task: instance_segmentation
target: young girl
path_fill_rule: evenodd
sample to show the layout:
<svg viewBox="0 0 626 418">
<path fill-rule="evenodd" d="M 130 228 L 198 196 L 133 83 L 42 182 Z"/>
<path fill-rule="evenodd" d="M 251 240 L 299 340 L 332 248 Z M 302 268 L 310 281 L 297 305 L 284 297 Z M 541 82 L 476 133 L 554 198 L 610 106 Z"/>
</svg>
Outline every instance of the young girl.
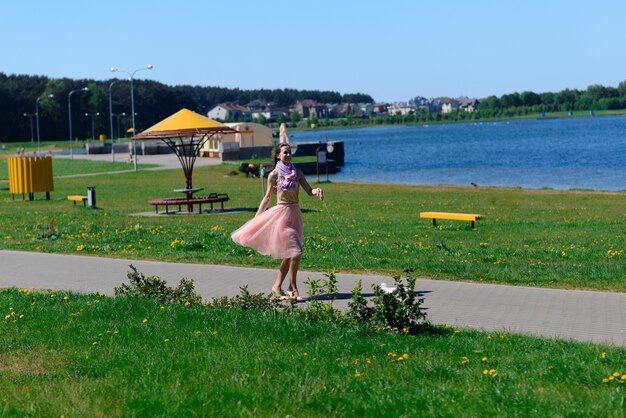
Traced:
<svg viewBox="0 0 626 418">
<path fill-rule="evenodd" d="M 324 199 L 322 188 L 312 189 L 302 172 L 294 167 L 291 163 L 291 149 L 289 144 L 283 143 L 276 147 L 275 162 L 275 170 L 271 171 L 268 177 L 268 186 L 255 217 L 231 234 L 233 241 L 240 245 L 253 248 L 263 255 L 270 255 L 276 259 L 282 259 L 277 277 L 272 289 L 273 294 L 280 298 L 284 298 L 281 287 L 286 276 L 290 271 L 290 283 L 287 293 L 288 298 L 301 299 L 297 287 L 296 278 L 302 253 L 303 227 L 301 211 L 299 205 L 299 188 L 302 187 L 309 196 L 317 196 L 320 200 Z M 275 189 L 277 196 L 277 205 L 266 211 Z"/>
</svg>

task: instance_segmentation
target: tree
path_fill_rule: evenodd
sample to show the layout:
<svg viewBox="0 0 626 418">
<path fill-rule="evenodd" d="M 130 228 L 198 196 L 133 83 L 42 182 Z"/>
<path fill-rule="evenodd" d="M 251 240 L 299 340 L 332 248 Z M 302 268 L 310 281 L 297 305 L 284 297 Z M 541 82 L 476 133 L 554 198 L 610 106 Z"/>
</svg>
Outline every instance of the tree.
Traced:
<svg viewBox="0 0 626 418">
<path fill-rule="evenodd" d="M 539 95 L 533 92 L 529 91 L 526 91 L 521 93 L 520 97 L 522 106 L 533 106 L 538 105 L 541 103 L 541 99 Z"/>
<path fill-rule="evenodd" d="M 479 106 L 480 109 L 497 109 L 501 107 L 501 105 L 500 101 L 496 96 L 492 95 L 486 98 L 481 100 Z"/>
<path fill-rule="evenodd" d="M 297 111 L 292 111 L 290 115 L 290 119 L 293 125 L 295 126 L 301 119 L 300 113 Z"/>
</svg>

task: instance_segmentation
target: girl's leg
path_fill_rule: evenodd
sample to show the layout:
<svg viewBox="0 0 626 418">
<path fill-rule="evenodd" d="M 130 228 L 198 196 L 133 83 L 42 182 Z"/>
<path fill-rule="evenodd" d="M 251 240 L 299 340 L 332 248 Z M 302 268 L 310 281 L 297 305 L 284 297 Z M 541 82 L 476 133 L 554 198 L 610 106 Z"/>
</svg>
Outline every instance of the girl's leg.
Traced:
<svg viewBox="0 0 626 418">
<path fill-rule="evenodd" d="M 289 289 L 292 297 L 298 297 L 299 293 L 297 287 L 297 275 L 299 267 L 299 264 L 301 256 L 300 255 L 291 258 L 289 263 L 290 281 Z"/>
<path fill-rule="evenodd" d="M 282 260 L 279 269 L 277 277 L 271 291 L 277 296 L 280 297 L 281 295 L 281 287 L 284 280 L 289 270 L 290 266 L 290 259 L 288 258 Z"/>
</svg>

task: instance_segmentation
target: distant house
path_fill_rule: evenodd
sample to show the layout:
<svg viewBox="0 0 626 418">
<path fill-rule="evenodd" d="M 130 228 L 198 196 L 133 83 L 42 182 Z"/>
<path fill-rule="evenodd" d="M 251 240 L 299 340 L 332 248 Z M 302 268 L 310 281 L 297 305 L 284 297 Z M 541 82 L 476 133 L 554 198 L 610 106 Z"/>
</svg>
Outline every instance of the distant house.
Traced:
<svg viewBox="0 0 626 418">
<path fill-rule="evenodd" d="M 358 103 L 358 107 L 360 111 L 366 114 L 368 114 L 371 112 L 373 112 L 374 104 L 370 103 Z"/>
<path fill-rule="evenodd" d="M 465 98 L 460 98 L 458 99 L 459 103 L 459 110 L 462 110 L 466 112 L 473 112 L 477 110 L 480 103 L 478 99 L 463 97 Z"/>
<path fill-rule="evenodd" d="M 342 103 L 338 106 L 338 114 L 341 116 L 346 116 L 346 115 L 354 113 L 358 108 L 356 104 L 352 103 L 344 103 L 346 102 Z"/>
<path fill-rule="evenodd" d="M 453 112 L 459 110 L 459 106 L 460 104 L 456 99 L 446 98 L 439 98 L 441 99 L 437 99 L 441 102 L 441 113 L 445 113 L 444 114 Z"/>
<path fill-rule="evenodd" d="M 337 103 L 326 103 L 325 106 L 326 117 L 330 118 L 334 118 L 338 116 L 340 113 L 340 105 Z"/>
<path fill-rule="evenodd" d="M 403 103 L 395 103 L 388 106 L 387 110 L 388 114 L 393 116 L 398 115 L 407 115 L 412 113 L 415 114 L 417 109 L 413 104 Z"/>
<path fill-rule="evenodd" d="M 268 103 L 265 100 L 261 99 L 256 99 L 246 104 L 245 107 L 249 108 L 252 111 L 256 111 L 260 109 L 262 109 L 266 107 Z"/>
<path fill-rule="evenodd" d="M 386 103 L 378 103 L 374 105 L 372 110 L 374 114 L 379 115 L 386 114 L 388 111 L 388 106 L 390 106 Z"/>
<path fill-rule="evenodd" d="M 245 105 L 250 108 L 252 113 L 251 114 L 253 119 L 257 119 L 262 117 L 266 120 L 276 120 L 280 116 L 286 116 L 287 112 L 286 109 L 279 106 L 274 102 L 268 102 L 257 100 Z"/>
<path fill-rule="evenodd" d="M 243 106 L 236 102 L 224 102 L 212 107 L 206 115 L 211 119 L 222 121 L 235 120 L 252 121 L 252 113 L 249 107 Z"/>
<path fill-rule="evenodd" d="M 263 125 L 249 122 L 224 123 L 224 124 L 238 131 L 238 133 L 223 134 L 223 133 L 216 134 L 209 140 L 204 142 L 200 152 L 201 157 L 221 158 L 225 152 L 237 152 L 240 148 L 263 147 L 269 147 L 273 145 L 273 136 L 274 130 Z"/>
<path fill-rule="evenodd" d="M 290 111 L 296 111 L 304 118 L 313 118 L 311 117 L 321 118 L 326 117 L 326 108 L 324 104 L 319 103 L 314 100 L 306 99 L 301 101 L 297 101 L 291 109 L 290 107 Z"/>
</svg>

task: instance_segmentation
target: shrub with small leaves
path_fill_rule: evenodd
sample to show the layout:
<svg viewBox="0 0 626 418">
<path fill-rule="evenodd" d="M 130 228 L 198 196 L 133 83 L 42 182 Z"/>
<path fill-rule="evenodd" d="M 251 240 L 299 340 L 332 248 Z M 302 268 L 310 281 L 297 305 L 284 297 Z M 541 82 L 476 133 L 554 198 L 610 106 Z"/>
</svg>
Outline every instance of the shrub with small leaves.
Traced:
<svg viewBox="0 0 626 418">
<path fill-rule="evenodd" d="M 157 276 L 146 277 L 141 273 L 133 265 L 129 265 L 131 271 L 126 274 L 131 284 L 123 284 L 115 289 L 115 296 L 137 296 L 156 300 L 162 303 L 175 303 L 195 305 L 199 305 L 203 302 L 201 296 L 195 292 L 195 287 L 193 281 L 185 278 L 181 279 L 179 284 L 176 288 L 168 287 L 166 281 Z"/>
<path fill-rule="evenodd" d="M 309 286 L 308 297 L 308 307 L 305 312 L 306 319 L 312 319 L 327 322 L 338 322 L 342 317 L 342 313 L 333 306 L 338 293 L 336 276 L 333 272 L 323 273 L 326 278 L 321 285 L 319 280 L 312 279 L 308 279 L 304 282 Z M 324 302 L 320 299 L 323 296 L 328 299 L 328 302 Z"/>
<path fill-rule="evenodd" d="M 372 314 L 372 309 L 367 305 L 367 301 L 364 297 L 362 291 L 362 283 L 359 279 L 357 286 L 352 291 L 352 299 L 348 303 L 349 310 L 346 315 L 348 322 L 354 325 L 359 324 L 367 323 L 371 320 Z"/>
<path fill-rule="evenodd" d="M 423 298 L 417 298 L 414 291 L 416 279 L 411 275 L 411 271 L 407 269 L 406 287 L 400 275 L 393 278 L 396 288 L 390 293 L 383 291 L 379 285 L 373 285 L 375 296 L 373 299 L 373 304 L 371 322 L 373 326 L 383 330 L 406 333 L 418 333 L 420 329 L 420 325 L 424 322 L 426 315 L 421 309 Z"/>
<path fill-rule="evenodd" d="M 282 307 L 276 297 L 272 295 L 258 294 L 251 294 L 248 289 L 248 285 L 241 287 L 240 286 L 241 294 L 234 297 L 228 297 L 214 298 L 206 305 L 211 308 L 226 309 L 256 310 L 265 311 L 279 311 Z"/>
</svg>

